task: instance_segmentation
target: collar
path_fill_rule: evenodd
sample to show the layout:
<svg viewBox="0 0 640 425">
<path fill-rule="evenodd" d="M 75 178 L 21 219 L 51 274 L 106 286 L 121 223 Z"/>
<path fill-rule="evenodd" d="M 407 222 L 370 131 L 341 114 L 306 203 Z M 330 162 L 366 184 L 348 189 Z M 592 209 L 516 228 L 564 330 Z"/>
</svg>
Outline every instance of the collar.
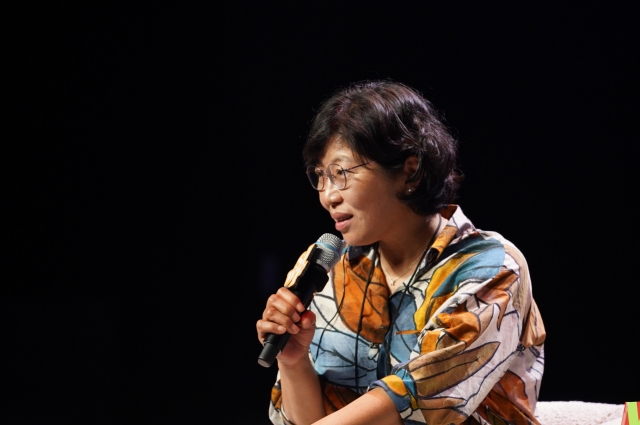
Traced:
<svg viewBox="0 0 640 425">
<path fill-rule="evenodd" d="M 446 207 L 438 212 L 444 218 L 448 220 L 447 224 L 444 229 L 440 232 L 436 239 L 420 264 L 418 274 L 424 270 L 427 270 L 434 266 L 442 253 L 453 241 L 461 237 L 465 234 L 476 230 L 474 225 L 463 213 L 461 208 L 458 205 L 450 204 Z"/>
</svg>

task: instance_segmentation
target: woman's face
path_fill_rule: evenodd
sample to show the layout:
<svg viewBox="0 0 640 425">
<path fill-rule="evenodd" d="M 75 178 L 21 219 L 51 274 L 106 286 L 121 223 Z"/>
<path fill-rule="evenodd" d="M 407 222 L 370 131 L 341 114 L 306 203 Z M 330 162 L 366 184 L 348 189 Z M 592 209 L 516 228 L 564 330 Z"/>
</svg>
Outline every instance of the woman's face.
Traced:
<svg viewBox="0 0 640 425">
<path fill-rule="evenodd" d="M 335 222 L 335 229 L 342 233 L 344 239 L 349 245 L 362 246 L 393 238 L 398 226 L 401 226 L 408 214 L 415 214 L 411 209 L 397 198 L 396 194 L 406 191 L 405 177 L 403 173 L 394 178 L 390 177 L 378 163 L 372 162 L 365 167 L 359 167 L 347 173 L 347 184 L 345 189 L 339 190 L 329 181 L 325 181 L 325 190 L 319 193 L 320 201 L 322 205 L 331 215 Z M 325 170 L 329 164 L 335 163 L 346 169 L 361 164 L 355 158 L 352 150 L 344 143 L 334 137 L 329 143 L 318 167 Z"/>
</svg>

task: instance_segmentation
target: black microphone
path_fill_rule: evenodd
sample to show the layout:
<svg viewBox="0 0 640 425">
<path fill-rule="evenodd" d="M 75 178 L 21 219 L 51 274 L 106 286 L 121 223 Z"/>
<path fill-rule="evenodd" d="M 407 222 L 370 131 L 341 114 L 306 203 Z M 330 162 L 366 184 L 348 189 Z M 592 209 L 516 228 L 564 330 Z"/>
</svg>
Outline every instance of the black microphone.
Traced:
<svg viewBox="0 0 640 425">
<path fill-rule="evenodd" d="M 336 235 L 326 233 L 320 237 L 316 243 L 311 245 L 307 251 L 303 253 L 294 267 L 289 273 L 284 286 L 289 288 L 300 300 L 306 309 L 311 302 L 315 293 L 323 290 L 328 280 L 328 273 L 337 263 L 342 253 L 343 243 Z M 278 354 L 282 351 L 292 335 L 287 332 L 281 335 L 275 334 L 266 334 L 262 351 L 258 358 L 258 363 L 264 367 L 270 367 Z"/>
</svg>

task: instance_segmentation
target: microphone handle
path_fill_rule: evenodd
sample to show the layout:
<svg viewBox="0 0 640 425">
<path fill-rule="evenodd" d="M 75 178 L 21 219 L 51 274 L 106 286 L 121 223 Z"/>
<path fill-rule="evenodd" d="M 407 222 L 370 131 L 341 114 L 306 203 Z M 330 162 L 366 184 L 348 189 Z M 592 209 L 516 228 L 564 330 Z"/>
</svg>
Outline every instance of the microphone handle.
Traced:
<svg viewBox="0 0 640 425">
<path fill-rule="evenodd" d="M 306 309 L 310 304 L 315 293 L 323 290 L 328 278 L 328 274 L 324 268 L 316 263 L 312 262 L 304 274 L 299 280 L 295 287 L 290 289 L 299 299 Z M 262 351 L 258 358 L 258 363 L 264 367 L 270 367 L 273 363 L 276 357 L 283 349 L 292 335 L 287 332 L 283 334 L 269 334 L 265 337 Z"/>
</svg>

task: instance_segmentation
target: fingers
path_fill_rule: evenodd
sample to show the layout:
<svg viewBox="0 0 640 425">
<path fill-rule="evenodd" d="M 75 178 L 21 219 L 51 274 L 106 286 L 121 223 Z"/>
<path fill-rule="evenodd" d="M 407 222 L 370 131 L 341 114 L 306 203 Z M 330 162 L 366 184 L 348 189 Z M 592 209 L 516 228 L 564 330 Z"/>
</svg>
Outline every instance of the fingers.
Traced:
<svg viewBox="0 0 640 425">
<path fill-rule="evenodd" d="M 257 327 L 259 337 L 261 337 L 261 333 L 273 333 L 280 334 L 287 332 L 294 334 L 298 333 L 300 328 L 295 324 L 301 320 L 300 314 L 306 309 L 296 295 L 286 288 L 281 287 L 276 294 L 271 295 L 267 301 L 267 305 L 262 315 L 262 320 L 258 320 Z"/>
<path fill-rule="evenodd" d="M 280 298 L 281 298 L 289 304 L 292 305 L 297 312 L 301 313 L 305 311 L 305 307 L 295 294 L 285 287 L 280 287 L 275 295 Z"/>
<path fill-rule="evenodd" d="M 276 310 L 272 311 L 269 307 L 265 311 L 264 318 L 257 322 L 266 322 L 261 325 L 260 329 L 264 329 L 264 332 L 282 334 L 280 333 L 288 332 L 295 335 L 300 329 L 292 319 Z"/>
<path fill-rule="evenodd" d="M 276 322 L 261 319 L 257 321 L 256 327 L 259 334 L 273 333 L 276 334 L 282 334 L 288 331 L 292 334 L 296 334 L 301 330 L 315 328 L 316 316 L 313 312 L 307 310 L 300 316 L 300 320 L 296 323 L 294 323 L 291 330 L 289 330 L 284 326 Z"/>
<path fill-rule="evenodd" d="M 297 324 L 301 329 L 315 329 L 316 319 L 316 315 L 311 311 L 307 310 L 301 315 L 301 319 L 300 320 Z"/>
<path fill-rule="evenodd" d="M 276 294 L 271 295 L 267 301 L 267 306 L 263 314 L 263 319 L 267 319 L 267 315 L 276 311 L 276 310 L 296 322 L 300 320 L 299 313 L 305 312 L 305 308 L 296 295 L 286 288 L 283 287 L 278 290 Z"/>
<path fill-rule="evenodd" d="M 286 332 L 286 328 L 283 326 L 276 323 L 264 320 L 257 320 L 256 327 L 257 331 L 260 342 L 264 342 L 263 341 L 267 334 L 282 334 Z"/>
</svg>

